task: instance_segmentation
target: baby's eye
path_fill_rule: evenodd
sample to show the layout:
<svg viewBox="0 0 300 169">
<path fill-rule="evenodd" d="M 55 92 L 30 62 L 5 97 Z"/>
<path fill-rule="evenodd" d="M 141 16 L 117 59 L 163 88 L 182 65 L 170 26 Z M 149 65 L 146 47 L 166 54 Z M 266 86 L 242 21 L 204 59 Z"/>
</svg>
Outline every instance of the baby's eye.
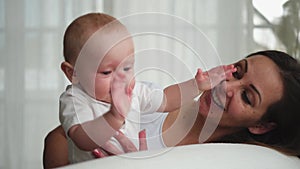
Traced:
<svg viewBox="0 0 300 169">
<path fill-rule="evenodd" d="M 101 71 L 103 72 L 99 72 L 104 75 L 108 75 L 112 73 L 112 71 Z"/>
<path fill-rule="evenodd" d="M 124 67 L 123 69 L 124 71 L 128 71 L 131 70 L 131 67 Z"/>
</svg>

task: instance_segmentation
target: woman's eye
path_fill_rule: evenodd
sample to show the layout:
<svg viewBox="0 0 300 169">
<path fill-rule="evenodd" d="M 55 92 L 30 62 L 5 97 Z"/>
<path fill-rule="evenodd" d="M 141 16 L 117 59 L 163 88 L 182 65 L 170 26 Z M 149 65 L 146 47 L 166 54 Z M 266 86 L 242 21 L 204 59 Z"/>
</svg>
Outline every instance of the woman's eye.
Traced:
<svg viewBox="0 0 300 169">
<path fill-rule="evenodd" d="M 108 75 L 112 73 L 112 71 L 102 71 L 104 72 L 99 72 L 104 75 Z"/>
<path fill-rule="evenodd" d="M 235 72 L 232 73 L 232 74 L 234 78 L 239 79 L 239 75 L 237 71 Z"/>
<path fill-rule="evenodd" d="M 243 101 L 247 104 L 252 105 L 250 100 L 248 96 L 246 91 L 244 90 L 241 95 Z"/>
</svg>

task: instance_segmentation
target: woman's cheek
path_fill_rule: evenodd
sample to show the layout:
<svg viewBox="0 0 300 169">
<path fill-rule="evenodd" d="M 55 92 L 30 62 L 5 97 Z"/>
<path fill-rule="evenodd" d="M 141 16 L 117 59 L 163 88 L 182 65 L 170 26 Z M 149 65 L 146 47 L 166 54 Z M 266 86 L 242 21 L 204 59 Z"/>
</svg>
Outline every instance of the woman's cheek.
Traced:
<svg viewBox="0 0 300 169">
<path fill-rule="evenodd" d="M 232 122 L 236 122 L 238 124 L 242 126 L 247 125 L 255 121 L 255 114 L 252 113 L 250 109 L 246 107 L 242 104 L 241 103 L 239 104 L 235 103 L 237 104 L 231 104 L 228 109 L 228 111 L 227 113 L 232 121 Z"/>
<path fill-rule="evenodd" d="M 243 115 L 243 109 L 236 105 L 232 104 L 231 104 L 229 105 L 228 106 L 228 107 L 225 113 L 223 114 L 227 115 L 226 114 L 230 116 L 232 116 L 230 117 L 234 119 L 237 118 L 241 118 Z"/>
</svg>

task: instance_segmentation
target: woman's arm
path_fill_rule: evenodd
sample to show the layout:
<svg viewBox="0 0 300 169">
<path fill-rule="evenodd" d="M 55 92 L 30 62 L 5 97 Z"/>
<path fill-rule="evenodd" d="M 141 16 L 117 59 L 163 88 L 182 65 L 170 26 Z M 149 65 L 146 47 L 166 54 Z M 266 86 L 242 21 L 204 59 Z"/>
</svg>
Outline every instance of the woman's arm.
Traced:
<svg viewBox="0 0 300 169">
<path fill-rule="evenodd" d="M 54 129 L 48 133 L 49 134 L 45 137 L 44 146 L 43 159 L 43 163 L 44 169 L 53 168 L 64 166 L 69 164 L 68 157 L 68 148 L 67 139 L 64 131 L 62 127 L 60 126 L 59 126 Z M 123 146 L 125 153 L 131 152 L 138 151 L 138 150 L 133 144 L 124 134 L 120 133 L 120 134 L 116 136 L 116 138 L 120 143 Z M 147 150 L 146 134 L 146 130 L 142 130 L 139 134 L 139 150 Z M 106 156 L 108 156 L 103 154 L 99 154 L 96 149 L 93 153 L 95 157 L 96 158 L 101 158 Z M 108 149 L 107 149 L 106 151 L 112 151 Z M 129 146 L 129 145 L 133 145 L 134 146 Z"/>
<path fill-rule="evenodd" d="M 60 126 L 58 126 L 50 132 L 48 134 L 45 138 L 44 142 L 43 161 L 43 165 L 45 169 L 58 167 L 67 165 L 69 164 L 68 157 L 68 150 L 67 139 L 64 131 L 62 127 Z"/>
</svg>

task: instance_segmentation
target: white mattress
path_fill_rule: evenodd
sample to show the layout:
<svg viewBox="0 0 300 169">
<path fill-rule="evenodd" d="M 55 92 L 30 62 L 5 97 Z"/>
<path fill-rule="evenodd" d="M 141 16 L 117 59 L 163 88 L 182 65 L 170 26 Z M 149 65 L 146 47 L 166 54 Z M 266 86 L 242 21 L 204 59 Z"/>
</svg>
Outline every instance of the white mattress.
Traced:
<svg viewBox="0 0 300 169">
<path fill-rule="evenodd" d="M 233 144 L 212 143 L 208 144 L 202 144 L 182 146 L 160 150 L 130 153 L 119 156 L 114 156 L 106 158 L 93 160 L 75 164 L 64 167 L 62 168 L 77 169 L 97 168 L 114 169 L 191 169 L 300 169 L 300 159 L 292 156 L 288 156 L 271 149 L 259 146 L 244 144 Z"/>
</svg>

